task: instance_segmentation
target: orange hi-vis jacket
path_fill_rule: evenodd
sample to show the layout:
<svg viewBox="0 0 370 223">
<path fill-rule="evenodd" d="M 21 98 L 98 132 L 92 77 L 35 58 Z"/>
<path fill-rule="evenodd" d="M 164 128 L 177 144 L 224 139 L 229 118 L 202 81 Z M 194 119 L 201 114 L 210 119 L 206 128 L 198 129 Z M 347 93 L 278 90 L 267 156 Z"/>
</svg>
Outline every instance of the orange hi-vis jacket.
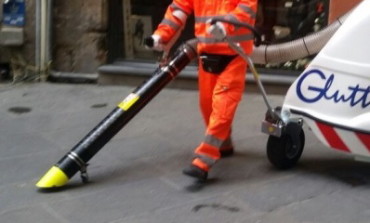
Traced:
<svg viewBox="0 0 370 223">
<path fill-rule="evenodd" d="M 213 18 L 223 18 L 253 25 L 255 22 L 257 7 L 257 0 L 174 0 L 168 7 L 164 18 L 154 33 L 155 34 L 160 36 L 163 43 L 167 43 L 174 37 L 176 33 L 184 27 L 187 17 L 194 13 L 195 19 L 195 35 L 199 42 L 198 47 L 198 52 L 201 53 L 233 55 L 237 54 L 229 47 L 227 43 L 216 40 L 214 37 L 207 33 L 210 24 L 206 22 Z M 249 29 L 234 26 L 230 24 L 223 23 L 226 29 L 227 35 L 230 40 L 234 42 L 239 42 L 245 53 L 250 54 L 253 48 L 253 35 Z"/>
</svg>

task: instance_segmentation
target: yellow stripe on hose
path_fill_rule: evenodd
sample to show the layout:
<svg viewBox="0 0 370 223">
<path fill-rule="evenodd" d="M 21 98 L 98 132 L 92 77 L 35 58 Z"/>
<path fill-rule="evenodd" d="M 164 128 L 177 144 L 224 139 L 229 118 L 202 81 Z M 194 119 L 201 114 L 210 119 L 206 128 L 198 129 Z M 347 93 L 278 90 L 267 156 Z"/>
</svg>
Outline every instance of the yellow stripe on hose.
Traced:
<svg viewBox="0 0 370 223">
<path fill-rule="evenodd" d="M 119 105 L 118 103 L 118 107 L 125 111 L 127 111 L 139 98 L 139 96 L 133 93 L 132 93 L 126 97 Z"/>
</svg>

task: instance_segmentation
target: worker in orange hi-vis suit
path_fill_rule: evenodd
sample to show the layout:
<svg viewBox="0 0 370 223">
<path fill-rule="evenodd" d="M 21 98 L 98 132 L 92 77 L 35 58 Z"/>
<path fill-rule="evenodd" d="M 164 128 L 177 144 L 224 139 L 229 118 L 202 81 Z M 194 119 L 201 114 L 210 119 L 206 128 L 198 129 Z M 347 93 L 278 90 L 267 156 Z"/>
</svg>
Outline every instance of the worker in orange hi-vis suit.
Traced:
<svg viewBox="0 0 370 223">
<path fill-rule="evenodd" d="M 206 180 L 210 169 L 220 158 L 232 155 L 234 151 L 233 145 L 231 139 L 231 127 L 235 112 L 244 92 L 245 81 L 245 77 L 247 66 L 246 62 L 230 48 L 224 40 L 225 35 L 231 41 L 238 42 L 246 54 L 251 54 L 253 49 L 253 36 L 249 29 L 237 27 L 227 23 L 217 22 L 212 25 L 209 21 L 213 18 L 220 18 L 236 21 L 253 25 L 255 22 L 257 7 L 257 0 L 174 0 L 168 7 L 164 18 L 155 31 L 152 36 L 146 38 L 146 44 L 149 48 L 160 51 L 167 49 L 170 42 L 173 43 L 184 26 L 188 17 L 193 13 L 195 17 L 195 35 L 199 42 L 197 48 L 199 59 L 199 90 L 200 106 L 206 126 L 205 138 L 195 150 L 195 157 L 190 166 L 184 169 L 182 173 L 201 180 Z"/>
</svg>

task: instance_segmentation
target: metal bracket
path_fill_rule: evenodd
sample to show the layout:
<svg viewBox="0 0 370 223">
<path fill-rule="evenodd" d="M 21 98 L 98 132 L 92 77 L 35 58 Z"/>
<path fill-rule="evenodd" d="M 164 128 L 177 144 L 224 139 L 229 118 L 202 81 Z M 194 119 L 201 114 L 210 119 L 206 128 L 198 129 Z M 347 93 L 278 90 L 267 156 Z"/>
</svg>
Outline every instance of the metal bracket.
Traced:
<svg viewBox="0 0 370 223">
<path fill-rule="evenodd" d="M 80 176 L 83 183 L 88 183 L 89 179 L 88 173 L 87 172 L 87 168 L 88 164 L 84 165 L 82 168 L 81 166 L 80 172 Z"/>
<path fill-rule="evenodd" d="M 71 151 L 70 153 L 69 151 L 68 157 L 74 161 L 80 166 L 80 176 L 83 183 L 87 183 L 89 179 L 88 175 L 87 170 L 88 163 L 85 163 L 75 152 Z"/>
</svg>

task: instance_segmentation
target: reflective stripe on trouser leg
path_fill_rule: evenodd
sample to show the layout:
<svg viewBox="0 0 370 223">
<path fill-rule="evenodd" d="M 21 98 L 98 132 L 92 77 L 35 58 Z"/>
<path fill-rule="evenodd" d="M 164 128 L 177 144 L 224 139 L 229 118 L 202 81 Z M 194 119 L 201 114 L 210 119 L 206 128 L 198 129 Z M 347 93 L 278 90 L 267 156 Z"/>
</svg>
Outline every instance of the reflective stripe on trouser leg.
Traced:
<svg viewBox="0 0 370 223">
<path fill-rule="evenodd" d="M 229 149 L 233 147 L 231 137 L 229 137 L 225 140 L 220 139 L 215 137 L 216 136 L 211 135 L 207 135 L 204 140 L 204 142 L 217 148 L 220 150 L 222 150 Z"/>
<path fill-rule="evenodd" d="M 207 125 L 205 140 L 199 145 L 195 151 L 196 154 L 205 155 L 216 160 L 220 158 L 219 147 L 211 142 L 212 143 L 206 141 L 210 139 L 217 139 L 222 144 L 230 139 L 231 127 L 234 116 L 238 105 L 242 97 L 244 91 L 246 70 L 247 66 L 245 61 L 239 56 L 230 62 L 230 63 L 220 75 L 214 75 L 204 71 L 200 65 L 199 70 L 199 79 L 200 101 L 200 105 L 203 116 Z"/>
<path fill-rule="evenodd" d="M 211 158 L 206 155 L 199 154 L 195 154 L 195 157 L 192 163 L 193 165 L 197 166 L 202 169 L 206 171 L 207 171 L 216 163 L 217 159 Z"/>
</svg>

